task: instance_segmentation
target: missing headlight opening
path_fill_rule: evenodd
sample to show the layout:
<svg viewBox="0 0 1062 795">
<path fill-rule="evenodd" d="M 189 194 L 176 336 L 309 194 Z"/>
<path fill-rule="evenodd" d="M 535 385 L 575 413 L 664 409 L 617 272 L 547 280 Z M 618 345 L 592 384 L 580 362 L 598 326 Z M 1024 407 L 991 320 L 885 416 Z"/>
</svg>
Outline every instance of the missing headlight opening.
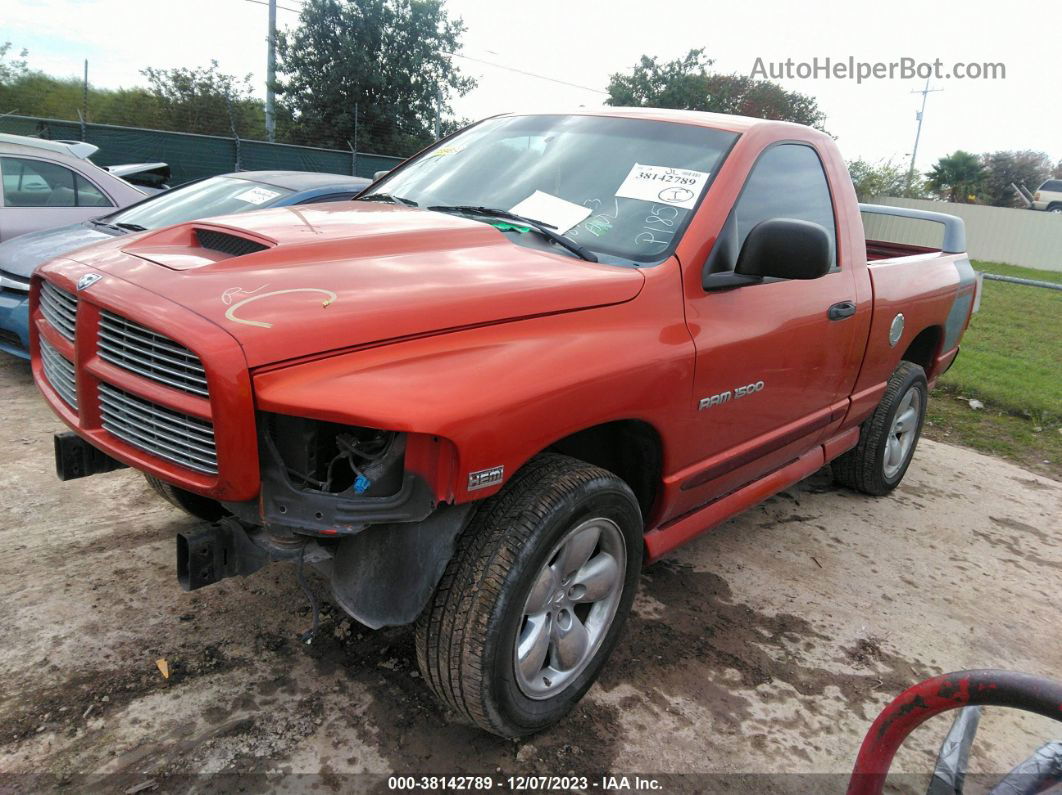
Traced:
<svg viewBox="0 0 1062 795">
<path fill-rule="evenodd" d="M 261 455 L 260 517 L 265 527 L 318 536 L 355 535 L 374 523 L 422 521 L 436 506 L 431 489 L 422 477 L 406 470 L 407 434 L 276 414 L 261 414 L 259 420 L 259 444 Z"/>
<path fill-rule="evenodd" d="M 274 445 L 288 479 L 295 488 L 330 494 L 351 493 L 367 497 L 389 496 L 397 492 L 402 484 L 405 435 L 389 431 L 349 426 L 281 415 L 267 415 L 265 425 L 270 440 Z"/>
</svg>

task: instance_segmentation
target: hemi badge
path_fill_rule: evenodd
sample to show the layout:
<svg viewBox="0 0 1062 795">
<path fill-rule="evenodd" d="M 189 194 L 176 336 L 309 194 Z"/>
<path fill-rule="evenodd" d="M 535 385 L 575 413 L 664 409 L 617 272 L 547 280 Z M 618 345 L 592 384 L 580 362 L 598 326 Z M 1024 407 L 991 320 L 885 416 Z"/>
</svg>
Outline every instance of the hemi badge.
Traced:
<svg viewBox="0 0 1062 795">
<path fill-rule="evenodd" d="M 467 491 L 473 491 L 489 487 L 499 483 L 503 480 L 504 474 L 504 466 L 498 466 L 492 468 L 469 473 Z"/>
</svg>

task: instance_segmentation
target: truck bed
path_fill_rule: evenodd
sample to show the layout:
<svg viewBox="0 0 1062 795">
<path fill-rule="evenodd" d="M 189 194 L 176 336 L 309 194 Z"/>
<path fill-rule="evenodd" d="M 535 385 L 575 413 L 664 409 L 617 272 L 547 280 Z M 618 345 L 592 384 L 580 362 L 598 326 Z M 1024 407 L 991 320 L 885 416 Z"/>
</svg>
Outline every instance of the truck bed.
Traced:
<svg viewBox="0 0 1062 795">
<path fill-rule="evenodd" d="M 860 203 L 859 208 L 861 214 L 885 215 L 940 224 L 943 228 L 943 242 L 939 247 L 925 246 L 908 243 L 870 239 L 866 240 L 867 261 L 873 265 L 914 256 L 926 257 L 936 254 L 961 254 L 965 252 L 965 231 L 961 219 L 946 214 L 893 206 Z"/>
<path fill-rule="evenodd" d="M 898 259 L 910 256 L 922 256 L 940 253 L 940 249 L 936 248 L 895 242 L 872 240 L 866 240 L 867 262 L 872 264 L 882 260 Z"/>
</svg>

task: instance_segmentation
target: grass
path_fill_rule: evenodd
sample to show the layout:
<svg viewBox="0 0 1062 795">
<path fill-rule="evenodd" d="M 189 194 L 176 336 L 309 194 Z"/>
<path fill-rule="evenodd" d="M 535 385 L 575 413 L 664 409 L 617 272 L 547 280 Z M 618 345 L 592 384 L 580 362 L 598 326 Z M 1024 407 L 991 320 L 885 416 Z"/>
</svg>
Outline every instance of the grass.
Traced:
<svg viewBox="0 0 1062 795">
<path fill-rule="evenodd" d="M 1062 291 L 985 280 L 980 311 L 963 337 L 961 353 L 953 367 L 940 381 L 941 392 L 929 405 L 927 436 L 963 444 L 982 451 L 1007 458 L 1062 480 Z M 1062 283 L 1062 273 L 977 261 L 973 263 L 977 271 Z M 970 409 L 968 399 L 977 399 L 986 405 L 982 410 Z"/>
</svg>

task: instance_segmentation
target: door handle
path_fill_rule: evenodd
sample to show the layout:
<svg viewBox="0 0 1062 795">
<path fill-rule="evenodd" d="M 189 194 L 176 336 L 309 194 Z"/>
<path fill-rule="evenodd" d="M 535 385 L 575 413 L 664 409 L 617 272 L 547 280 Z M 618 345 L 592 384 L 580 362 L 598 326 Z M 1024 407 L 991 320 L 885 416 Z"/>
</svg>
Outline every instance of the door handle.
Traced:
<svg viewBox="0 0 1062 795">
<path fill-rule="evenodd" d="M 827 314 L 830 320 L 840 320 L 851 316 L 856 313 L 856 304 L 852 301 L 848 300 L 837 303 L 830 306 Z"/>
</svg>

